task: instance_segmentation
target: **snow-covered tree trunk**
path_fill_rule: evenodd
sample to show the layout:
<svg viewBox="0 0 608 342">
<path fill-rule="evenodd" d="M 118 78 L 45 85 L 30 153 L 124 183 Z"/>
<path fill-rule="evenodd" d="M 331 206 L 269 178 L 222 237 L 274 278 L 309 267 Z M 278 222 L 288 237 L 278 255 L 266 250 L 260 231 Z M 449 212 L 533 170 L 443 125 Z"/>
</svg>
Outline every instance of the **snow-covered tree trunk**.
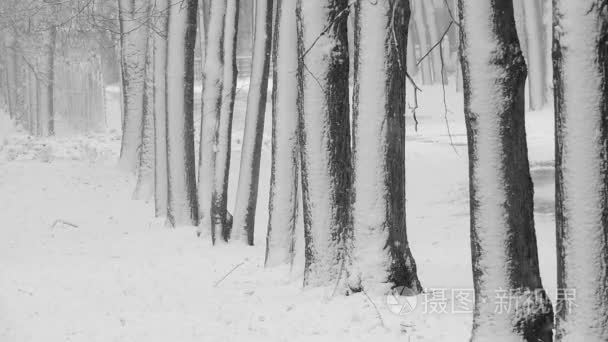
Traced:
<svg viewBox="0 0 608 342">
<path fill-rule="evenodd" d="M 533 190 L 528 163 L 524 115 L 525 109 L 524 101 L 526 66 L 520 49 L 514 22 L 512 1 L 460 0 L 459 5 L 461 21 L 461 48 L 465 101 L 465 116 L 469 149 L 469 171 L 472 261 L 475 299 L 472 341 L 551 341 L 553 316 L 551 304 L 542 287 L 539 269 L 533 215 Z M 510 305 L 508 311 L 501 305 L 497 311 L 497 299 L 502 294 L 508 298 Z"/>
<path fill-rule="evenodd" d="M 350 287 L 358 291 L 365 286 L 389 282 L 397 286 L 405 286 L 418 293 L 422 290 L 416 274 L 416 265 L 410 251 L 406 235 L 405 166 L 405 110 L 407 38 L 410 9 L 408 0 L 379 0 L 376 4 L 365 0 L 355 2 L 355 37 L 353 113 L 353 233 L 352 265 Z"/>
<path fill-rule="evenodd" d="M 133 197 L 140 200 L 149 200 L 154 194 L 154 171 L 155 141 L 154 134 L 155 130 L 154 123 L 154 115 L 153 111 L 154 107 L 153 88 L 153 67 L 152 63 L 153 55 L 153 32 L 149 28 L 147 38 L 147 43 L 145 65 L 145 69 L 142 121 L 142 131 L 141 133 L 142 139 L 139 150 L 137 174 L 137 181 Z"/>
<path fill-rule="evenodd" d="M 304 280 L 305 285 L 324 285 L 340 279 L 345 261 L 345 248 L 352 232 L 352 222 L 350 213 L 351 187 L 351 171 L 348 74 L 349 64 L 347 33 L 347 0 L 332 0 L 318 1 L 298 0 L 297 16 L 299 47 L 303 55 L 299 60 L 303 83 L 302 102 L 302 110 L 300 114 L 303 205 L 306 248 Z"/>
<path fill-rule="evenodd" d="M 608 156 L 605 149 L 608 143 L 608 14 L 605 1 L 587 0 L 574 1 L 554 0 L 554 47 L 553 51 L 556 131 L 556 220 L 557 227 L 558 289 L 556 337 L 560 341 L 608 341 L 608 333 L 608 228 Z"/>
<path fill-rule="evenodd" d="M 167 17 L 169 4 L 168 0 L 157 0 L 156 4 L 157 12 L 156 11 L 155 30 L 152 32 L 153 36 L 153 63 L 154 73 L 153 80 L 154 116 L 155 138 L 154 146 L 155 156 L 154 160 L 155 164 L 154 168 L 155 190 L 155 213 L 156 217 L 167 216 L 167 203 L 168 199 L 167 190 L 168 185 L 167 170 L 167 122 L 166 89 L 167 53 L 167 26 L 168 22 Z"/>
<path fill-rule="evenodd" d="M 244 235 L 248 244 L 253 245 L 254 241 L 255 216 L 257 201 L 261 153 L 266 105 L 271 47 L 273 0 L 259 0 L 256 5 L 256 11 L 254 48 L 245 122 L 245 127 L 242 145 L 238 187 L 236 197 L 236 204 L 233 216 L 233 227 L 235 235 Z"/>
<path fill-rule="evenodd" d="M 146 15 L 142 12 L 149 7 L 144 5 L 144 0 L 118 0 L 119 6 L 120 39 L 121 43 L 121 57 L 123 109 L 122 138 L 119 165 L 126 170 L 135 171 L 137 164 L 139 147 L 141 140 L 141 132 L 143 104 L 146 33 L 146 25 L 142 25 L 142 20 L 147 20 Z"/>
<path fill-rule="evenodd" d="M 199 183 L 198 192 L 200 221 L 199 226 L 199 234 L 209 231 L 214 242 L 222 238 L 216 237 L 215 232 L 212 228 L 212 194 L 214 189 L 215 157 L 217 149 L 217 133 L 222 100 L 224 57 L 223 36 L 226 13 L 226 0 L 210 0 L 210 8 L 209 21 L 205 51 L 205 63 L 203 69 L 203 93 L 201 126 L 199 169 L 198 179 Z"/>
<path fill-rule="evenodd" d="M 431 45 L 428 42 L 426 34 L 427 30 L 425 23 L 424 17 L 425 17 L 424 13 L 423 0 L 413 0 L 414 5 L 413 8 L 414 21 L 416 26 L 416 30 L 418 34 L 419 52 L 419 56 L 421 57 L 429 51 Z M 431 65 L 431 58 L 426 58 L 421 61 L 419 65 L 421 74 L 421 79 L 423 84 L 432 84 L 433 81 Z"/>
<path fill-rule="evenodd" d="M 232 125 L 236 87 L 237 74 L 236 55 L 236 43 L 238 27 L 239 0 L 227 0 L 223 40 L 224 61 L 222 94 L 220 112 L 217 134 L 214 177 L 214 186 L 212 194 L 212 226 L 215 236 L 221 232 L 223 239 L 227 241 L 229 239 L 232 226 L 232 218 L 227 209 L 228 188 L 231 153 L 231 145 Z"/>
<path fill-rule="evenodd" d="M 275 21 L 275 28 L 273 56 L 272 129 L 272 147 L 271 174 L 269 196 L 269 218 L 267 232 L 265 265 L 272 266 L 292 262 L 294 257 L 295 236 L 298 213 L 298 190 L 300 157 L 299 144 L 299 119 L 301 88 L 301 83 L 298 72 L 298 52 L 296 22 L 296 10 L 297 0 L 278 0 Z"/>
<path fill-rule="evenodd" d="M 196 226 L 198 222 L 198 208 L 196 191 L 193 109 L 194 61 L 194 49 L 196 36 L 197 0 L 181 1 L 177 3 L 172 3 L 169 10 L 167 48 L 166 95 L 167 117 L 167 161 L 168 195 L 167 218 L 171 227 L 190 225 Z"/>
</svg>

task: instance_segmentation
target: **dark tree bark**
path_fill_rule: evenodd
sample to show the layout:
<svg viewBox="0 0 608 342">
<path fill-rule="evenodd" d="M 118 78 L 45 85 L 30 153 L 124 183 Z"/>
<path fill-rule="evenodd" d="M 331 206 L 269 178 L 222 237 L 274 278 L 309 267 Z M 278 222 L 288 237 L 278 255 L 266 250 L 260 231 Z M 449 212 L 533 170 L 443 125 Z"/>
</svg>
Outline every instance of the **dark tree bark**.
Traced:
<svg viewBox="0 0 608 342">
<path fill-rule="evenodd" d="M 299 66 L 303 81 L 302 108 L 300 118 L 303 204 L 306 251 L 305 260 L 304 285 L 326 285 L 340 279 L 343 275 L 347 243 L 352 233 L 352 220 L 350 212 L 351 188 L 351 171 L 348 76 L 349 64 L 347 32 L 347 0 L 335 0 L 317 1 L 299 0 L 297 11 L 298 32 L 301 55 Z"/>
<path fill-rule="evenodd" d="M 511 0 L 490 2 L 483 0 L 460 0 L 459 4 L 461 24 L 461 48 L 465 101 L 465 114 L 469 151 L 469 165 L 471 240 L 475 301 L 472 341 L 506 340 L 551 341 L 553 316 L 551 304 L 542 287 L 539 271 L 533 215 L 533 191 L 528 162 L 524 115 L 524 87 L 526 76 L 526 68 L 517 37 Z M 509 310 L 498 311 L 495 299 L 499 290 L 506 291 L 511 304 Z"/>
<path fill-rule="evenodd" d="M 558 268 L 557 273 L 558 283 L 556 335 L 558 341 L 608 341 L 608 220 L 608 155 L 606 149 L 608 145 L 608 14 L 605 1 L 588 0 L 575 2 L 560 0 L 553 0 L 554 35 L 553 40 L 554 94 L 556 129 L 555 133 L 556 149 L 556 215 Z"/>
<path fill-rule="evenodd" d="M 406 53 L 410 9 L 408 0 L 381 0 L 376 3 L 360 0 L 355 3 L 355 37 L 353 115 L 353 211 L 354 243 L 350 287 L 357 290 L 369 285 L 389 282 L 397 286 L 405 286 L 419 293 L 422 289 L 416 273 L 416 265 L 409 248 L 406 232 L 405 169 L 405 133 Z"/>
<path fill-rule="evenodd" d="M 261 152 L 263 136 L 266 105 L 271 47 L 273 0 L 258 0 L 256 11 L 257 16 L 256 23 L 254 49 L 245 123 L 245 128 L 242 145 L 240 169 L 235 211 L 233 217 L 235 233 L 239 235 L 245 235 L 244 239 L 249 245 L 253 245 L 254 241 L 255 217 L 257 201 Z"/>
</svg>

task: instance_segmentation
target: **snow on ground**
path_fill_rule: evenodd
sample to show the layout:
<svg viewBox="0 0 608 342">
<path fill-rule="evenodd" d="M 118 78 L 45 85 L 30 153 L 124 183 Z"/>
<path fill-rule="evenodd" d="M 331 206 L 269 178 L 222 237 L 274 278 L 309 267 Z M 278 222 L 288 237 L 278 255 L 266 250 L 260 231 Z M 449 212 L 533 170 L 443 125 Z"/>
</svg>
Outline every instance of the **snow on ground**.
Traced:
<svg viewBox="0 0 608 342">
<path fill-rule="evenodd" d="M 263 269 L 269 179 L 270 151 L 267 138 L 263 154 L 255 248 L 236 244 L 212 248 L 209 241 L 195 238 L 195 228 L 170 230 L 153 217 L 153 204 L 131 200 L 135 179 L 114 168 L 121 138 L 115 127 L 120 123 L 118 92 L 108 90 L 111 131 L 83 136 L 32 139 L 14 128 L 0 112 L 0 298 L 0 341 L 88 341 L 370 341 L 467 341 L 471 330 L 472 314 L 453 312 L 460 302 L 452 301 L 452 290 L 472 291 L 469 233 L 466 137 L 463 120 L 461 96 L 448 87 L 448 117 L 452 138 L 448 136 L 444 117 L 441 87 L 426 87 L 420 97 L 417 133 L 408 113 L 407 164 L 407 204 L 408 236 L 423 286 L 446 296 L 419 296 L 416 311 L 407 314 L 402 297 L 396 302 L 381 293 L 346 295 L 333 287 L 302 290 L 300 275 L 290 275 L 286 268 Z M 552 208 L 553 204 L 553 128 L 551 111 L 528 113 L 528 134 L 533 178 L 535 183 L 536 222 L 543 281 L 550 294 L 555 292 L 555 243 Z M 230 191 L 234 194 L 237 180 L 246 92 L 245 88 L 237 93 Z"/>
</svg>

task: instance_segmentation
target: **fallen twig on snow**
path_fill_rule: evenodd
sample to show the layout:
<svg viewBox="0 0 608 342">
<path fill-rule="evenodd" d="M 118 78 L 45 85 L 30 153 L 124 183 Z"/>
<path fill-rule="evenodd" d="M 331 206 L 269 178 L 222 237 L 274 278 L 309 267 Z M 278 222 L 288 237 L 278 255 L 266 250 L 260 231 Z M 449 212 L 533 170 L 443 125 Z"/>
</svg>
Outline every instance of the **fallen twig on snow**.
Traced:
<svg viewBox="0 0 608 342">
<path fill-rule="evenodd" d="M 67 226 L 75 228 L 79 228 L 79 226 L 78 225 L 61 219 L 56 219 L 50 227 L 51 228 L 55 228 L 58 224 L 62 224 L 63 226 Z"/>
<path fill-rule="evenodd" d="M 236 265 L 227 273 L 220 279 L 214 284 L 214 287 L 218 287 L 219 284 L 224 280 L 233 272 L 239 267 L 243 265 L 245 262 L 246 261 L 242 261 L 242 262 Z"/>
</svg>

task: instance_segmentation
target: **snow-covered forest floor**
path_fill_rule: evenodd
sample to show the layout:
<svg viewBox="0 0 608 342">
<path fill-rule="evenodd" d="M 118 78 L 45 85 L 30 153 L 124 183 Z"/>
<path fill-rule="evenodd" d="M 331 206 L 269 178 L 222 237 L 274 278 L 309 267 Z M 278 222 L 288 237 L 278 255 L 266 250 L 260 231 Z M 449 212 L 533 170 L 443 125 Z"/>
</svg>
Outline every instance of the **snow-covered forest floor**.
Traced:
<svg viewBox="0 0 608 342">
<path fill-rule="evenodd" d="M 87 341 L 371 341 L 449 341 L 467 341 L 471 328 L 472 314 L 455 312 L 463 301 L 451 297 L 457 291 L 472 291 L 469 232 L 467 153 L 461 94 L 456 94 L 451 84 L 447 89 L 448 114 L 453 146 L 447 133 L 440 86 L 426 87 L 419 96 L 418 131 L 414 131 L 413 121 L 408 113 L 407 166 L 407 215 L 409 240 L 423 287 L 437 289 L 432 296 L 419 296 L 417 309 L 411 313 L 393 313 L 401 308 L 379 291 L 345 296 L 343 291 L 330 288 L 302 289 L 300 275 L 290 275 L 288 268 L 263 269 L 270 160 L 270 109 L 266 119 L 267 131 L 263 154 L 255 247 L 247 247 L 239 243 L 212 247 L 210 241 L 196 238 L 195 228 L 165 229 L 162 221 L 153 219 L 153 204 L 131 200 L 135 178 L 118 170 L 115 165 L 120 143 L 120 115 L 113 88 L 108 91 L 108 132 L 84 136 L 75 135 L 44 139 L 29 138 L 0 114 L 0 341 Z M 535 191 L 536 221 L 543 284 L 553 298 L 556 288 L 553 203 L 553 134 L 552 109 L 527 114 L 528 139 Z M 235 116 L 230 193 L 236 191 L 247 84 L 239 84 Z M 233 196 L 229 201 L 229 209 L 235 205 Z"/>
</svg>

